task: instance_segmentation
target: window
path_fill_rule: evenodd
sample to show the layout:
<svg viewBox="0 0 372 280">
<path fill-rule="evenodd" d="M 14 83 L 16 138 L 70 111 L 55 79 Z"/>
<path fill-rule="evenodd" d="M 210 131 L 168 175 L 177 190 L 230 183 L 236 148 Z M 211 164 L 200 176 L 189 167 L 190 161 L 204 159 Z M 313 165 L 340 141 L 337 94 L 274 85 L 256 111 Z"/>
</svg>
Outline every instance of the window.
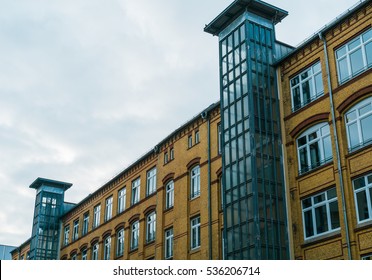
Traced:
<svg viewBox="0 0 372 280">
<path fill-rule="evenodd" d="M 146 223 L 146 241 L 147 243 L 151 242 L 155 240 L 156 228 L 156 214 L 154 211 L 147 216 Z"/>
<path fill-rule="evenodd" d="M 156 168 L 154 168 L 147 172 L 147 188 L 146 193 L 147 191 L 147 196 L 150 195 L 156 191 Z"/>
<path fill-rule="evenodd" d="M 199 131 L 196 131 L 195 134 L 195 144 L 198 144 L 200 141 L 200 135 Z"/>
<path fill-rule="evenodd" d="M 170 160 L 173 160 L 174 158 L 174 148 L 170 148 Z"/>
<path fill-rule="evenodd" d="M 105 238 L 104 245 L 104 260 L 108 260 L 110 259 L 111 247 L 111 236 L 109 236 Z"/>
<path fill-rule="evenodd" d="M 196 217 L 191 220 L 191 249 L 195 249 L 199 247 L 200 247 L 200 216 Z"/>
<path fill-rule="evenodd" d="M 71 260 L 77 260 L 77 254 L 75 253 L 71 255 Z"/>
<path fill-rule="evenodd" d="M 166 184 L 166 209 L 168 209 L 174 206 L 174 184 L 173 179 Z"/>
<path fill-rule="evenodd" d="M 371 28 L 365 32 L 339 48 L 335 52 L 337 63 L 338 79 L 340 84 L 345 82 L 372 67 L 372 30 Z"/>
<path fill-rule="evenodd" d="M 99 244 L 97 241 L 92 247 L 92 260 L 98 260 L 98 258 Z"/>
<path fill-rule="evenodd" d="M 112 217 L 112 210 L 113 198 L 112 196 L 106 199 L 105 218 L 105 221 L 107 221 L 111 219 Z"/>
<path fill-rule="evenodd" d="M 77 240 L 79 237 L 79 220 L 75 220 L 74 222 L 73 233 L 73 241 Z"/>
<path fill-rule="evenodd" d="M 191 199 L 192 199 L 200 195 L 200 168 L 198 165 L 191 170 Z"/>
<path fill-rule="evenodd" d="M 369 97 L 350 109 L 346 114 L 345 117 L 346 126 L 348 142 L 349 151 L 351 151 L 364 146 L 372 143 L 372 97 Z"/>
<path fill-rule="evenodd" d="M 310 67 L 303 71 L 298 75 L 291 79 L 290 83 L 291 87 L 292 107 L 293 112 L 297 110 L 306 105 L 312 101 L 323 95 L 324 92 L 323 85 L 321 67 L 321 63 L 317 62 L 316 64 Z"/>
<path fill-rule="evenodd" d="M 336 188 L 332 188 L 332 189 L 302 200 L 302 211 L 304 227 L 304 232 L 305 240 L 314 237 L 320 236 L 326 233 L 332 232 L 340 228 L 338 205 L 336 190 Z"/>
<path fill-rule="evenodd" d="M 89 212 L 86 212 L 83 217 L 83 222 L 82 235 L 86 235 L 88 233 L 89 225 Z"/>
<path fill-rule="evenodd" d="M 192 146 L 192 135 L 189 135 L 188 138 L 188 148 L 191 148 Z"/>
<path fill-rule="evenodd" d="M 100 214 L 101 206 L 100 204 L 94 207 L 93 227 L 94 228 L 95 228 L 99 226 L 100 222 Z"/>
<path fill-rule="evenodd" d="M 298 157 L 299 167 L 299 173 L 302 174 L 307 172 L 332 160 L 332 149 L 329 124 L 325 123 L 321 123 L 312 127 L 299 136 L 297 140 Z"/>
<path fill-rule="evenodd" d="M 168 152 L 165 152 L 164 155 L 164 164 L 167 164 L 169 160 L 168 157 Z"/>
<path fill-rule="evenodd" d="M 84 248 L 81 253 L 82 256 L 82 260 L 87 260 L 87 250 L 88 249 Z"/>
<path fill-rule="evenodd" d="M 132 182 L 132 201 L 131 199 L 132 205 L 133 205 L 139 202 L 140 198 L 140 178 L 138 178 Z"/>
<path fill-rule="evenodd" d="M 137 249 L 138 248 L 139 238 L 139 221 L 137 221 L 133 223 L 131 227 L 131 250 Z"/>
<path fill-rule="evenodd" d="M 369 255 L 365 255 L 360 258 L 363 260 L 372 260 L 372 254 L 367 254 Z"/>
<path fill-rule="evenodd" d="M 173 228 L 172 228 L 165 230 L 165 259 L 169 259 L 173 257 L 173 237 L 174 239 L 173 232 Z"/>
<path fill-rule="evenodd" d="M 354 192 L 355 200 L 358 222 L 359 223 L 372 220 L 372 173 L 358 178 L 353 181 Z"/>
<path fill-rule="evenodd" d="M 124 253 L 124 230 L 123 228 L 119 230 L 117 234 L 117 242 L 116 255 L 118 256 L 122 256 Z"/>
<path fill-rule="evenodd" d="M 69 243 L 69 237 L 70 227 L 68 224 L 66 227 L 65 225 L 64 232 L 64 244 L 66 247 Z"/>
<path fill-rule="evenodd" d="M 120 213 L 124 211 L 126 207 L 126 189 L 125 187 L 120 190 L 119 189 L 118 196 L 118 213 Z"/>
</svg>

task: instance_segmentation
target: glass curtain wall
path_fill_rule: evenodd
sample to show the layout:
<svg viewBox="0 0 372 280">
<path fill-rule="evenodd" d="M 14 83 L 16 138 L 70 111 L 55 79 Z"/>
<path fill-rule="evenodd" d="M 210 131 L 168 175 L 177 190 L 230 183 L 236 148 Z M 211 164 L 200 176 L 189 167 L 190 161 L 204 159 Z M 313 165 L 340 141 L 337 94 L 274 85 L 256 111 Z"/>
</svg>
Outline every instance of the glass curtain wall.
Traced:
<svg viewBox="0 0 372 280">
<path fill-rule="evenodd" d="M 281 155 L 280 127 L 278 97 L 276 86 L 275 70 L 272 66 L 275 48 L 274 37 L 274 28 L 272 23 L 261 18 L 256 18 L 250 13 L 246 13 L 221 32 L 219 41 L 220 51 L 221 103 L 223 135 L 222 139 L 223 147 L 223 171 L 224 230 L 224 259 L 288 259 L 286 224 L 285 199 Z"/>
</svg>

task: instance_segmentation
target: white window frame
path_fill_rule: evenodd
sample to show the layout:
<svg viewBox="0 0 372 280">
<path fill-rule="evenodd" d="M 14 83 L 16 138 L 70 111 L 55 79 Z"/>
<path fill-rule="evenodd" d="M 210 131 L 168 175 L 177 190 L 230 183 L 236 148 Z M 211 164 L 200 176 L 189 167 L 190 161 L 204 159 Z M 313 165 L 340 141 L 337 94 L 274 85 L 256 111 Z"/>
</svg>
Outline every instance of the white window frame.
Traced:
<svg viewBox="0 0 372 280">
<path fill-rule="evenodd" d="M 200 166 L 198 165 L 194 167 L 193 167 L 190 172 L 190 198 L 193 199 L 200 196 Z"/>
<path fill-rule="evenodd" d="M 201 244 L 200 233 L 200 224 L 201 226 L 200 220 L 200 216 L 199 216 L 192 218 L 190 224 L 191 222 L 191 227 L 190 246 L 192 250 L 199 248 Z"/>
<path fill-rule="evenodd" d="M 111 236 L 107 236 L 104 240 L 104 260 L 110 260 L 111 250 Z"/>
<path fill-rule="evenodd" d="M 353 180 L 354 197 L 358 224 L 370 221 L 372 221 L 372 173 L 369 173 L 369 174 L 359 177 Z M 366 214 L 368 214 L 368 218 L 361 219 L 360 215 L 361 207 L 359 204 L 358 195 L 360 194 L 364 194 L 364 199 L 365 197 L 366 203 L 365 208 L 363 209 Z M 357 186 L 356 182 L 360 181 L 363 185 L 357 187 Z"/>
<path fill-rule="evenodd" d="M 126 206 L 126 187 L 123 188 L 118 191 L 118 213 L 122 213 L 125 210 Z"/>
<path fill-rule="evenodd" d="M 74 221 L 73 224 L 73 241 L 77 240 L 79 237 L 79 219 L 78 219 Z"/>
<path fill-rule="evenodd" d="M 82 236 L 86 235 L 88 233 L 89 229 L 89 212 L 85 212 L 87 213 L 84 213 L 83 219 L 82 232 Z"/>
<path fill-rule="evenodd" d="M 372 113 L 372 96 L 360 102 L 348 110 L 345 114 L 345 121 L 349 152 L 365 146 L 372 143 L 372 138 L 364 139 L 363 134 L 367 129 L 363 129 L 362 125 L 364 120 L 371 117 Z M 357 137 L 358 143 L 351 143 L 353 137 Z M 356 126 L 356 131 L 350 131 L 351 127 Z M 370 111 L 362 111 L 363 109 L 369 107 Z"/>
<path fill-rule="evenodd" d="M 140 200 L 140 178 L 138 178 L 133 181 L 132 182 L 132 190 L 131 205 L 137 204 Z"/>
<path fill-rule="evenodd" d="M 146 242 L 148 243 L 154 241 L 156 237 L 156 215 L 155 211 L 153 212 L 151 212 L 148 216 L 147 214 L 146 223 Z"/>
<path fill-rule="evenodd" d="M 192 135 L 189 135 L 188 138 L 188 148 L 191 148 L 193 145 L 193 139 Z"/>
<path fill-rule="evenodd" d="M 200 133 L 198 129 L 195 133 L 195 144 L 198 144 L 200 141 Z"/>
<path fill-rule="evenodd" d="M 332 220 L 331 211 L 330 206 L 336 202 L 337 209 L 338 211 L 338 201 L 337 196 L 336 189 L 335 187 L 323 192 L 301 200 L 302 213 L 303 225 L 304 239 L 307 240 L 311 239 L 331 233 L 340 230 L 340 219 L 338 215 L 338 227 L 333 228 L 332 222 L 336 222 Z M 317 220 L 318 216 L 316 214 L 317 209 L 326 206 L 327 224 L 328 230 L 318 233 Z M 312 224 L 313 234 L 309 236 L 306 236 L 306 223 L 305 216 L 309 211 L 311 214 L 311 220 Z M 311 205 L 304 207 L 306 201 Z M 322 201 L 318 201 L 318 198 L 322 198 L 324 199 Z M 334 197 L 330 196 L 333 192 L 335 193 Z"/>
<path fill-rule="evenodd" d="M 169 259 L 173 258 L 173 250 L 174 240 L 173 227 L 166 230 L 165 231 L 165 256 L 164 254 L 165 259 Z"/>
<path fill-rule="evenodd" d="M 107 221 L 111 219 L 112 217 L 113 201 L 113 196 L 111 196 L 107 198 L 105 204 L 105 221 Z"/>
<path fill-rule="evenodd" d="M 81 259 L 82 257 L 82 260 L 87 260 L 87 249 L 85 249 L 87 248 L 83 249 L 81 255 L 82 255 Z"/>
<path fill-rule="evenodd" d="M 157 170 L 155 166 L 154 168 L 153 168 L 147 172 L 147 178 L 146 195 L 148 196 L 156 192 L 156 186 Z"/>
<path fill-rule="evenodd" d="M 166 184 L 165 190 L 166 190 L 165 196 L 166 194 L 166 209 L 172 208 L 174 205 L 174 182 L 175 181 L 171 180 Z"/>
<path fill-rule="evenodd" d="M 97 242 L 93 244 L 92 249 L 92 260 L 98 260 L 99 247 L 99 243 Z"/>
<path fill-rule="evenodd" d="M 119 256 L 123 256 L 124 252 L 124 228 L 122 228 L 118 231 L 117 236 L 117 242 L 116 255 Z"/>
<path fill-rule="evenodd" d="M 170 161 L 173 160 L 174 160 L 174 148 L 172 148 L 174 147 L 170 148 Z"/>
<path fill-rule="evenodd" d="M 299 173 L 300 175 L 310 171 L 329 162 L 333 161 L 332 146 L 330 132 L 330 128 L 328 123 L 322 123 L 315 125 L 308 129 L 299 136 L 296 141 L 297 145 L 298 163 Z M 317 162 L 312 162 L 312 148 L 313 144 L 318 146 L 317 153 L 318 151 L 319 161 Z M 303 155 L 306 156 L 306 166 L 302 166 L 301 162 L 303 158 Z M 300 144 L 300 139 L 306 139 L 306 144 Z M 330 145 L 330 151 L 326 150 L 327 146 L 326 144 Z M 313 133 L 317 134 L 315 138 L 311 138 L 315 134 Z M 302 151 L 306 151 L 303 153 Z"/>
<path fill-rule="evenodd" d="M 361 260 L 372 260 L 372 253 L 366 255 L 363 255 L 361 258 Z"/>
<path fill-rule="evenodd" d="M 131 250 L 134 250 L 138 248 L 139 244 L 139 234 L 140 226 L 139 221 L 136 221 L 132 223 L 131 228 Z"/>
<path fill-rule="evenodd" d="M 100 224 L 100 219 L 101 205 L 99 204 L 95 206 L 94 209 L 93 226 L 93 228 L 97 228 Z"/>
<path fill-rule="evenodd" d="M 372 67 L 372 58 L 368 65 L 366 46 L 372 43 L 372 28 L 370 28 L 361 34 L 357 37 L 350 40 L 335 50 L 335 55 L 337 67 L 338 79 L 340 85 L 360 74 L 364 72 L 368 69 Z M 354 73 L 352 67 L 352 60 L 351 56 L 360 50 L 361 51 L 363 67 Z M 341 75 L 340 62 L 346 59 L 347 76 L 342 78 Z M 372 54 L 368 53 L 371 57 Z"/>
<path fill-rule="evenodd" d="M 69 239 L 70 227 L 68 224 L 66 227 L 65 225 L 64 232 L 64 246 L 67 246 L 69 243 Z"/>
<path fill-rule="evenodd" d="M 310 103 L 324 94 L 324 87 L 323 83 L 321 65 L 320 60 L 318 62 L 309 67 L 304 70 L 299 74 L 292 78 L 290 81 L 291 90 L 292 112 L 296 111 Z M 308 100 L 304 100 L 304 91 L 303 87 L 307 82 L 310 87 L 309 89 L 310 91 Z M 295 99 L 294 97 L 296 91 L 300 97 L 300 104 L 295 105 Z M 319 77 L 321 79 L 320 88 L 317 88 L 317 82 L 316 82 Z"/>
</svg>

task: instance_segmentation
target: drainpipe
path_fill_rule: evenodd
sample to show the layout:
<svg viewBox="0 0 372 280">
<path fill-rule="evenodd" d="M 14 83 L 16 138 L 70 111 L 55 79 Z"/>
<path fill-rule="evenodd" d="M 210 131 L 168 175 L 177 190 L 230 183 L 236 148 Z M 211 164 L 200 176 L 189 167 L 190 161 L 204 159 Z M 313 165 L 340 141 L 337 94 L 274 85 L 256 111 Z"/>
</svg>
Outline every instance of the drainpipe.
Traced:
<svg viewBox="0 0 372 280">
<path fill-rule="evenodd" d="M 349 233 L 349 229 L 346 209 L 345 196 L 344 185 L 341 166 L 341 160 L 339 148 L 339 143 L 337 133 L 334 104 L 333 103 L 333 94 L 332 89 L 330 72 L 329 65 L 329 61 L 327 49 L 327 44 L 326 40 L 321 32 L 318 35 L 320 40 L 323 41 L 324 52 L 326 65 L 326 69 L 327 79 L 329 91 L 329 97 L 330 101 L 331 111 L 333 130 L 335 141 L 336 152 L 337 164 L 339 179 L 341 193 L 342 199 L 342 207 L 344 223 L 345 223 L 346 239 L 348 254 L 348 259 L 351 260 L 352 258 L 350 240 Z"/>
<path fill-rule="evenodd" d="M 205 120 L 207 120 L 207 132 L 208 160 L 208 233 L 209 239 L 208 237 L 209 245 L 209 259 L 212 260 L 212 220 L 211 199 L 211 150 L 210 127 L 210 119 L 207 111 L 204 111 L 201 115 L 201 117 Z"/>
</svg>

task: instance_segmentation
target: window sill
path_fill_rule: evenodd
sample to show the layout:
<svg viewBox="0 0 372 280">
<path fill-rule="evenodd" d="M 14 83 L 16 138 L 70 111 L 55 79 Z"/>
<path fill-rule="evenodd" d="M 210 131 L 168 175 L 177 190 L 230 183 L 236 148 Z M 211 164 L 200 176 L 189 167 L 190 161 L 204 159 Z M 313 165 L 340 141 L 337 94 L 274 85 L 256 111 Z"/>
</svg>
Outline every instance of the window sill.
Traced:
<svg viewBox="0 0 372 280">
<path fill-rule="evenodd" d="M 315 172 L 320 170 L 326 167 L 328 167 L 332 165 L 333 165 L 333 159 L 331 160 L 330 161 L 323 164 L 312 169 L 307 171 L 300 174 L 296 177 L 297 180 L 304 177 L 308 176 L 310 174 L 315 173 Z"/>
<path fill-rule="evenodd" d="M 362 231 L 366 229 L 370 229 L 372 225 L 372 218 L 371 220 L 363 221 L 365 222 L 360 222 L 357 224 L 355 229 L 354 230 L 355 233 L 358 232 Z"/>
<path fill-rule="evenodd" d="M 196 200 L 196 199 L 200 198 L 200 193 L 192 197 L 190 197 L 190 201 Z"/>
<path fill-rule="evenodd" d="M 200 246 L 193 248 L 190 249 L 190 254 L 194 254 L 200 252 Z"/>
<path fill-rule="evenodd" d="M 323 242 L 337 238 L 341 237 L 341 230 L 339 229 L 333 232 L 323 234 L 323 235 L 307 239 L 304 242 L 301 246 L 301 248 L 304 248 L 312 246 L 318 244 L 319 242 Z"/>
<path fill-rule="evenodd" d="M 174 208 L 174 206 L 171 206 L 171 207 L 164 209 L 163 213 L 165 213 L 172 212 Z"/>
</svg>

